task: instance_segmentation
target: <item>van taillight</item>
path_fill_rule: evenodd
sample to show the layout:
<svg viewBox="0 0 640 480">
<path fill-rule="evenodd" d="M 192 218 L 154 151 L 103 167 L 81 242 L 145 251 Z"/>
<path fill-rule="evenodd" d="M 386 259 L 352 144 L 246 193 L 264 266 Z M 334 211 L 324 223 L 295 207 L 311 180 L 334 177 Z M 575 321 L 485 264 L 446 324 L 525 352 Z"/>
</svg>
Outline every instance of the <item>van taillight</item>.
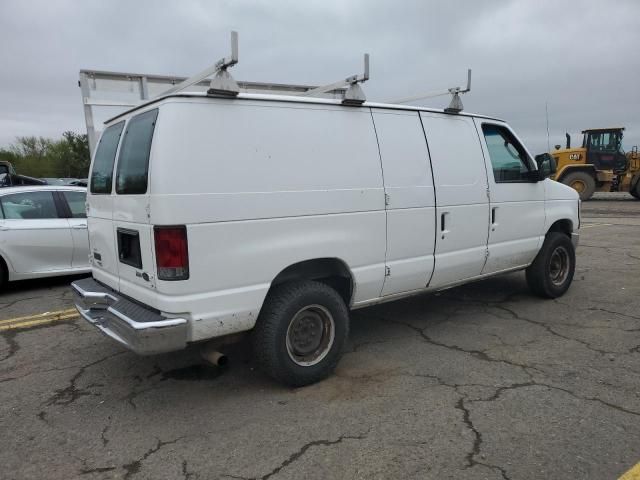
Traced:
<svg viewBox="0 0 640 480">
<path fill-rule="evenodd" d="M 171 281 L 178 280 L 185 280 L 189 278 L 189 269 L 187 230 L 185 226 L 154 226 L 155 251 L 158 279 Z"/>
</svg>

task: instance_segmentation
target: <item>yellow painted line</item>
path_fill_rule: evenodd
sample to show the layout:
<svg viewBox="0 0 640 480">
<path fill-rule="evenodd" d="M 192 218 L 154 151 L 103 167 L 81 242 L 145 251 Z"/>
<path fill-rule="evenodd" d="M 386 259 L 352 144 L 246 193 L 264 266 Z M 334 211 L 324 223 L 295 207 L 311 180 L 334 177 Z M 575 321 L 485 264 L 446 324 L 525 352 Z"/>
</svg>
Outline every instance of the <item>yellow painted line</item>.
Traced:
<svg viewBox="0 0 640 480">
<path fill-rule="evenodd" d="M 47 324 L 79 317 L 77 313 L 75 314 L 71 314 L 54 318 L 50 318 L 30 321 L 0 326 L 0 331 L 11 330 L 15 329 L 28 328 L 39 325 Z"/>
<path fill-rule="evenodd" d="M 620 477 L 619 478 L 618 480 L 640 480 L 640 463 L 638 463 L 630 469 Z"/>
<path fill-rule="evenodd" d="M 21 317 L 11 318 L 13 319 L 0 320 L 0 331 L 21 328 L 27 328 L 31 326 L 55 322 L 77 317 L 80 316 L 75 308 L 66 310 L 51 312 Z"/>
<path fill-rule="evenodd" d="M 11 319 L 0 320 L 0 325 L 2 324 L 18 322 L 26 321 L 45 318 L 54 317 L 61 315 L 65 315 L 76 312 L 78 311 L 74 308 L 68 309 L 59 311 L 45 312 L 39 314 L 35 314 L 27 316 L 11 318 Z"/>
</svg>

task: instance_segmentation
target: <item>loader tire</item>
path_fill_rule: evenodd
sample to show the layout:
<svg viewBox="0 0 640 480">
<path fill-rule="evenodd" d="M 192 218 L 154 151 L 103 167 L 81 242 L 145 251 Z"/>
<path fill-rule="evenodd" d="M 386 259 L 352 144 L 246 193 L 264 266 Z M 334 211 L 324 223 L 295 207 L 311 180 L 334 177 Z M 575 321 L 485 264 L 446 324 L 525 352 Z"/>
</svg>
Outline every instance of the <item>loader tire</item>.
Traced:
<svg viewBox="0 0 640 480">
<path fill-rule="evenodd" d="M 635 198 L 639 200 L 640 200 L 640 181 L 639 181 L 637 182 L 636 182 L 635 186 L 630 189 L 630 194 Z"/>
<path fill-rule="evenodd" d="M 584 201 L 589 200 L 594 194 L 596 187 L 596 182 L 592 175 L 586 172 L 579 171 L 567 174 L 562 180 L 563 183 L 571 187 L 578 192 L 581 200 Z"/>
</svg>

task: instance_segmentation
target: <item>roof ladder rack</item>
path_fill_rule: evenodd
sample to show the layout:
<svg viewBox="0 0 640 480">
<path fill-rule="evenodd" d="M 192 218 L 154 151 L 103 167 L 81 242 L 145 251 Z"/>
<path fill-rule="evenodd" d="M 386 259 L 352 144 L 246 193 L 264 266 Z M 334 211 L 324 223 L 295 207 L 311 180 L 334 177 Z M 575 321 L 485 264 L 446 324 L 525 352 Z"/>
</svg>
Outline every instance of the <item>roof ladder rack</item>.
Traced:
<svg viewBox="0 0 640 480">
<path fill-rule="evenodd" d="M 298 96 L 314 96 L 334 90 L 343 87 L 348 86 L 341 104 L 353 106 L 360 106 L 366 101 L 366 97 L 362 89 L 359 84 L 369 80 L 369 53 L 364 53 L 364 73 L 361 75 L 353 75 L 348 77 L 343 80 L 323 86 L 317 87 L 302 93 Z"/>
<path fill-rule="evenodd" d="M 471 74 L 472 70 L 468 68 L 467 84 L 466 88 L 458 87 L 454 87 L 450 88 L 445 91 L 438 91 L 414 96 L 391 100 L 387 103 L 403 104 L 408 102 L 452 94 L 452 98 L 450 104 L 444 111 L 451 114 L 457 114 L 463 110 L 463 105 L 459 94 L 468 93 L 471 89 Z"/>
<path fill-rule="evenodd" d="M 212 75 L 214 75 L 211 81 L 207 94 L 211 95 L 234 96 L 238 95 L 240 89 L 237 83 L 227 70 L 231 67 L 238 63 L 238 33 L 235 31 L 231 31 L 231 55 L 221 59 L 212 66 L 170 88 L 162 93 L 160 96 L 164 96 L 178 92 L 198 83 Z"/>
<path fill-rule="evenodd" d="M 444 109 L 445 113 L 450 113 L 457 114 L 463 110 L 463 105 L 461 100 L 460 95 L 461 94 L 471 91 L 471 69 L 468 69 L 467 87 L 464 89 L 461 87 L 454 87 L 448 89 L 449 93 L 453 95 L 449 106 Z"/>
</svg>

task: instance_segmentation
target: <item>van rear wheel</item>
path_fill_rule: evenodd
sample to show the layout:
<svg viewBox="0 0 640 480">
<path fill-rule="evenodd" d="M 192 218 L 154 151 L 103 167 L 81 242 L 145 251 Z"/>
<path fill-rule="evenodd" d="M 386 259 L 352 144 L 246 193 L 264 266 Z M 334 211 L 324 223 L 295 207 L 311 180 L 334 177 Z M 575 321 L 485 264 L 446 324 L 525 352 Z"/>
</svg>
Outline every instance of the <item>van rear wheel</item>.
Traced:
<svg viewBox="0 0 640 480">
<path fill-rule="evenodd" d="M 571 285 L 575 269 L 575 251 L 571 240 L 567 235 L 557 232 L 550 232 L 546 237 L 542 247 L 533 262 L 526 270 L 526 278 L 529 288 L 537 295 L 546 298 L 556 298 L 563 295 Z"/>
<path fill-rule="evenodd" d="M 276 380 L 287 385 L 296 387 L 310 384 L 322 380 L 331 374 L 338 362 L 349 331 L 349 317 L 348 310 L 341 296 L 332 288 L 322 283 L 313 281 L 303 281 L 282 284 L 273 288 L 266 300 L 252 334 L 253 350 L 260 367 L 270 376 Z"/>
</svg>

